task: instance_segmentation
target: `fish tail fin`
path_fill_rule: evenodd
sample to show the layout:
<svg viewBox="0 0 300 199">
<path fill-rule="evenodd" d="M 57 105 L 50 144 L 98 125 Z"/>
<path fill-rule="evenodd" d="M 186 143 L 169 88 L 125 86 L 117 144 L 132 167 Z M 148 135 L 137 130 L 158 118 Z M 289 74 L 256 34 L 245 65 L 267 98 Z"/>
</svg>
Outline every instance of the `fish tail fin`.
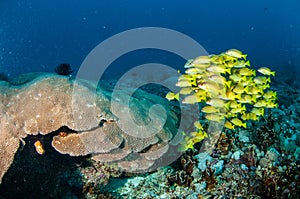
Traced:
<svg viewBox="0 0 300 199">
<path fill-rule="evenodd" d="M 178 100 L 179 102 L 179 91 L 178 93 L 174 95 L 174 99 Z"/>
<path fill-rule="evenodd" d="M 250 60 L 248 60 L 245 64 L 245 66 L 250 66 Z"/>
</svg>

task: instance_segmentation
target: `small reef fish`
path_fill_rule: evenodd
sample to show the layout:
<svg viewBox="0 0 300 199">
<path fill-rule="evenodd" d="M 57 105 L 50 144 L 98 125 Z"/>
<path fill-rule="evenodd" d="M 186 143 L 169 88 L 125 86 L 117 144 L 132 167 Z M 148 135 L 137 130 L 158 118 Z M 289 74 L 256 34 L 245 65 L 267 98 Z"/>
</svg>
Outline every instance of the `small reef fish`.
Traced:
<svg viewBox="0 0 300 199">
<path fill-rule="evenodd" d="M 249 61 L 239 60 L 241 61 L 237 61 L 237 62 L 232 64 L 232 66 L 232 67 L 237 68 L 242 68 L 248 66 L 250 66 L 250 61 L 248 60 Z M 228 66 L 230 67 L 231 65 L 229 64 Z"/>
<path fill-rule="evenodd" d="M 245 106 L 241 106 L 243 107 L 238 107 L 231 110 L 231 113 L 241 113 L 245 112 L 246 108 Z"/>
<path fill-rule="evenodd" d="M 206 69 L 206 70 L 213 73 L 226 74 L 224 73 L 231 74 L 231 69 L 229 68 L 227 68 L 223 65 L 213 65 L 209 67 Z"/>
<path fill-rule="evenodd" d="M 219 55 L 210 55 L 211 63 L 216 64 L 222 64 L 226 61 L 224 60 L 228 60 L 224 57 L 226 56 L 222 54 L 223 55 L 217 56 Z"/>
<path fill-rule="evenodd" d="M 195 121 L 194 124 L 195 127 L 200 130 L 203 130 L 203 128 L 200 122 L 199 121 Z"/>
<path fill-rule="evenodd" d="M 263 100 L 260 100 L 256 102 L 253 106 L 258 108 L 263 107 L 265 107 L 269 104 L 267 102 Z"/>
<path fill-rule="evenodd" d="M 234 129 L 234 125 L 230 122 L 227 120 L 224 124 L 225 127 L 229 129 Z"/>
<path fill-rule="evenodd" d="M 199 68 L 189 68 L 184 72 L 187 74 L 203 74 L 204 70 L 203 70 Z"/>
<path fill-rule="evenodd" d="M 231 49 L 227 51 L 226 50 L 225 54 L 230 56 L 232 57 L 239 58 L 237 59 L 242 58 L 245 60 L 246 60 L 247 54 L 244 54 L 240 51 L 236 49 Z"/>
<path fill-rule="evenodd" d="M 271 81 L 272 80 L 268 77 L 269 78 L 261 76 L 258 76 L 253 79 L 253 80 L 255 83 L 260 85 L 270 83 Z"/>
<path fill-rule="evenodd" d="M 178 81 L 176 84 L 176 86 L 183 87 L 197 86 L 196 82 L 191 80 L 190 81 L 188 80 L 180 80 L 182 81 Z"/>
<path fill-rule="evenodd" d="M 45 152 L 41 142 L 39 140 L 35 142 L 34 145 L 37 153 L 41 155 L 43 155 Z"/>
<path fill-rule="evenodd" d="M 235 109 L 233 108 L 238 108 L 242 106 L 241 104 L 236 102 L 237 101 L 232 101 L 231 103 L 230 101 L 230 106 L 229 104 L 230 108 Z"/>
<path fill-rule="evenodd" d="M 225 106 L 225 101 L 221 99 L 215 98 L 213 98 L 209 100 L 208 99 L 207 104 L 208 104 L 215 107 L 221 108 Z"/>
<path fill-rule="evenodd" d="M 275 72 L 271 71 L 269 68 L 265 67 L 262 67 L 258 69 L 258 73 L 259 72 L 264 75 L 270 75 L 275 76 Z"/>
<path fill-rule="evenodd" d="M 243 94 L 240 98 L 239 100 L 236 100 L 240 103 L 248 103 L 249 104 L 253 102 L 256 102 L 256 98 L 249 95 Z"/>
<path fill-rule="evenodd" d="M 198 102 L 201 102 L 202 101 L 201 98 L 194 94 L 195 95 L 190 95 L 184 98 L 184 101 L 183 99 L 182 103 L 189 104 L 194 104 Z"/>
<path fill-rule="evenodd" d="M 230 90 L 226 91 L 226 93 L 220 93 L 222 94 L 217 97 L 224 100 L 233 100 L 238 99 L 240 98 L 240 94 L 237 94 Z"/>
<path fill-rule="evenodd" d="M 208 93 L 214 96 L 218 95 L 221 91 L 222 93 L 222 89 L 216 84 L 211 82 L 205 82 L 207 83 L 200 84 L 198 85 L 200 89 L 207 91 L 207 93 Z"/>
<path fill-rule="evenodd" d="M 185 95 L 189 94 L 193 92 L 193 89 L 190 87 L 185 87 L 181 89 L 179 93 L 183 95 Z"/>
<path fill-rule="evenodd" d="M 246 77 L 244 76 L 239 75 L 238 73 L 235 73 L 229 76 L 229 78 L 235 82 L 237 82 L 246 81 Z"/>
<path fill-rule="evenodd" d="M 260 119 L 259 118 L 256 114 L 251 112 L 252 113 L 244 113 L 241 117 L 241 119 L 246 120 L 252 120 L 256 121 Z"/>
<path fill-rule="evenodd" d="M 204 63 L 202 64 L 194 64 L 193 66 L 196 68 L 204 70 L 211 65 L 208 63 Z"/>
<path fill-rule="evenodd" d="M 227 81 L 226 78 L 220 75 L 212 75 L 208 77 L 208 79 L 214 82 L 225 86 L 230 87 L 231 83 L 231 81 Z"/>
<path fill-rule="evenodd" d="M 240 85 L 236 85 L 233 89 L 233 92 L 237 94 L 247 93 L 248 91 L 248 87 L 244 87 Z"/>
<path fill-rule="evenodd" d="M 212 114 L 207 114 L 206 113 L 205 118 L 211 121 L 220 122 L 224 119 L 225 119 L 225 116 L 221 114 L 217 114 L 211 113 Z"/>
<path fill-rule="evenodd" d="M 259 88 L 255 86 L 249 86 L 248 89 L 248 94 L 256 95 L 259 94 L 263 94 L 263 89 L 261 88 Z"/>
<path fill-rule="evenodd" d="M 264 114 L 264 108 L 253 108 L 251 111 L 251 113 L 253 113 L 258 116 L 263 116 Z"/>
<path fill-rule="evenodd" d="M 224 127 L 231 129 L 242 127 L 246 128 L 246 121 L 250 120 L 257 121 L 265 114 L 265 108 L 273 108 L 277 107 L 277 94 L 270 89 L 271 77 L 276 74 L 268 68 L 264 67 L 257 70 L 261 75 L 256 76 L 256 70 L 250 67 L 250 61 L 246 59 L 247 55 L 236 49 L 230 49 L 224 53 L 205 56 L 201 56 L 188 60 L 184 67 L 186 69 L 184 74 L 180 74 L 176 85 L 181 87 L 178 94 L 170 94 L 165 97 L 171 99 L 179 98 L 179 94 L 184 96 L 182 103 L 188 104 L 205 103 L 201 111 L 207 120 L 221 122 L 225 120 Z M 207 135 L 203 129 L 199 121 L 193 123 L 197 130 L 191 134 L 192 137 L 186 135 L 185 149 L 189 148 L 193 148 L 194 144 L 204 139 Z"/>
<path fill-rule="evenodd" d="M 194 65 L 199 64 L 206 64 L 210 63 L 210 57 L 208 56 L 200 56 L 196 57 L 193 61 L 192 64 L 196 64 Z"/>
<path fill-rule="evenodd" d="M 272 91 L 267 91 L 264 95 L 263 93 L 263 97 L 266 99 L 277 99 L 277 95 L 276 92 Z"/>
<path fill-rule="evenodd" d="M 201 111 L 205 113 L 215 113 L 219 112 L 219 109 L 218 109 L 213 106 L 206 106 L 204 107 L 203 107 Z"/>
<path fill-rule="evenodd" d="M 278 108 L 278 104 L 273 101 L 271 101 L 265 104 L 267 105 L 264 107 L 271 108 Z"/>
<path fill-rule="evenodd" d="M 256 75 L 256 71 L 248 68 L 243 68 L 239 69 L 239 74 L 245 76 L 255 76 Z"/>
<path fill-rule="evenodd" d="M 242 127 L 246 128 L 246 123 L 243 123 L 240 119 L 236 118 L 232 118 L 234 119 L 231 119 L 231 121 L 235 126 Z"/>
<path fill-rule="evenodd" d="M 192 75 L 182 74 L 184 75 L 180 75 L 178 79 L 178 81 L 184 81 L 182 80 L 189 81 L 194 81 L 197 77 L 199 75 Z"/>
<path fill-rule="evenodd" d="M 168 92 L 166 96 L 166 100 L 167 98 L 170 102 L 170 100 L 175 100 L 173 99 L 179 100 L 179 93 L 176 94 L 172 92 Z"/>
</svg>

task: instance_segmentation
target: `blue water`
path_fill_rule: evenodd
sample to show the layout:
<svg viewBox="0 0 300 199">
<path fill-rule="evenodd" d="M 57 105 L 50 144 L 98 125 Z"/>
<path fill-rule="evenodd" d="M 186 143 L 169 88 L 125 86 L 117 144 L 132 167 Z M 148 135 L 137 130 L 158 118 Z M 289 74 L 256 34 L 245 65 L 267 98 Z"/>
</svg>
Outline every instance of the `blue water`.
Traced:
<svg viewBox="0 0 300 199">
<path fill-rule="evenodd" d="M 207 1 L 197 0 L 180 1 L 176 0 L 154 0 L 150 1 L 126 0 L 90 0 L 86 1 L 78 0 L 53 0 L 49 1 L 33 0 L 1 0 L 0 5 L 0 72 L 6 73 L 12 77 L 21 73 L 41 71 L 52 72 L 57 65 L 65 62 L 71 64 L 76 71 L 88 53 L 102 41 L 118 33 L 129 29 L 149 26 L 169 28 L 184 33 L 197 41 L 210 53 L 217 54 L 231 48 L 237 48 L 248 54 L 250 60 L 255 67 L 268 66 L 275 70 L 282 71 L 300 70 L 300 4 L 299 0 L 282 1 L 278 0 L 211 0 Z M 122 57 L 114 62 L 112 68 L 116 72 L 141 64 L 151 62 L 164 63 L 176 68 L 181 67 L 186 61 L 169 53 L 153 50 L 137 51 Z"/>
</svg>

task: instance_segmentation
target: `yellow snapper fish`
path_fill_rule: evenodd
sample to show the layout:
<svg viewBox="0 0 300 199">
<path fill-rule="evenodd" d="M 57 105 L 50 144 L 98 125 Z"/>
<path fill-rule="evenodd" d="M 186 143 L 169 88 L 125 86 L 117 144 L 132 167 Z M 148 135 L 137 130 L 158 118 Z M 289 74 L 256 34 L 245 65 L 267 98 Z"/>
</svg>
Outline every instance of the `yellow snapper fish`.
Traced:
<svg viewBox="0 0 300 199">
<path fill-rule="evenodd" d="M 200 69 L 202 68 L 197 68 L 191 67 L 193 68 L 189 68 L 184 72 L 187 74 L 193 74 L 191 75 L 196 74 L 202 74 L 206 71 L 204 70 Z"/>
<path fill-rule="evenodd" d="M 226 50 L 225 54 L 230 56 L 232 57 L 239 58 L 237 59 L 242 58 L 245 60 L 246 60 L 247 54 L 244 54 L 240 51 L 236 49 L 231 49 L 227 51 Z"/>
<path fill-rule="evenodd" d="M 218 109 L 213 106 L 206 106 L 204 107 L 203 107 L 201 111 L 205 113 L 215 113 L 219 112 L 219 109 Z"/>
<path fill-rule="evenodd" d="M 222 58 L 224 64 L 225 63 L 232 62 L 232 63 L 237 61 L 238 59 L 238 58 L 231 56 L 225 53 L 223 53 L 219 56 Z"/>
<path fill-rule="evenodd" d="M 234 125 L 230 122 L 228 121 L 227 120 L 224 124 L 225 127 L 229 129 L 234 129 Z"/>
<path fill-rule="evenodd" d="M 243 115 L 242 113 L 241 119 L 245 121 L 248 120 L 249 120 L 249 113 L 244 113 Z"/>
<path fill-rule="evenodd" d="M 184 139 L 184 141 L 182 142 L 179 150 L 182 151 L 186 151 L 188 149 L 194 149 L 194 140 L 193 140 L 188 136 L 187 135 Z M 185 135 L 185 132 L 182 133 Z"/>
<path fill-rule="evenodd" d="M 258 76 L 253 79 L 253 80 L 256 84 L 260 84 L 261 85 L 262 84 L 266 84 L 271 82 L 271 79 L 269 77 L 267 78 L 268 77 Z"/>
<path fill-rule="evenodd" d="M 169 100 L 170 101 L 171 100 L 175 100 L 173 99 L 179 100 L 179 93 L 176 94 L 172 92 L 168 92 L 165 98 Z"/>
<path fill-rule="evenodd" d="M 272 101 L 270 101 L 266 103 L 265 107 L 268 108 L 277 108 L 278 106 L 278 104 Z"/>
<path fill-rule="evenodd" d="M 239 103 L 235 101 L 231 101 L 229 107 L 232 108 L 237 108 L 242 107 L 242 104 Z"/>
<path fill-rule="evenodd" d="M 277 99 L 277 93 L 273 91 L 267 91 L 264 95 L 263 93 L 263 97 L 266 99 Z"/>
<path fill-rule="evenodd" d="M 211 121 L 220 122 L 224 119 L 225 119 L 225 116 L 223 114 L 219 114 L 211 113 L 212 114 L 207 114 L 206 113 L 205 118 Z"/>
<path fill-rule="evenodd" d="M 236 85 L 233 89 L 233 92 L 237 94 L 247 93 L 248 91 L 248 87 L 244 87 L 240 85 Z"/>
<path fill-rule="evenodd" d="M 222 94 L 218 96 L 220 99 L 227 100 L 232 100 L 239 99 L 241 95 L 239 94 L 237 94 L 232 91 L 228 89 L 224 95 L 224 93 L 220 93 Z"/>
<path fill-rule="evenodd" d="M 239 70 L 239 74 L 245 76 L 255 76 L 256 75 L 256 71 L 248 68 L 240 68 Z"/>
<path fill-rule="evenodd" d="M 263 107 L 267 107 L 268 103 L 267 102 L 263 100 L 260 100 L 256 102 L 253 106 L 258 108 Z"/>
<path fill-rule="evenodd" d="M 206 70 L 210 72 L 222 74 L 227 74 L 225 73 L 231 74 L 231 70 L 230 68 L 226 68 L 226 66 L 222 65 L 211 65 L 211 66 L 206 69 Z"/>
<path fill-rule="evenodd" d="M 255 86 L 249 86 L 248 89 L 248 94 L 254 95 L 263 94 L 263 89 Z"/>
<path fill-rule="evenodd" d="M 197 68 L 204 70 L 211 65 L 209 64 L 211 63 L 205 63 L 201 64 L 193 64 L 194 67 Z"/>
<path fill-rule="evenodd" d="M 213 55 L 208 56 L 210 57 L 210 62 L 214 64 L 223 64 L 224 60 L 222 56 L 221 58 L 221 56 L 212 54 Z"/>
<path fill-rule="evenodd" d="M 233 118 L 238 116 L 238 114 L 236 113 L 231 113 L 229 110 L 226 114 L 226 118 Z"/>
<path fill-rule="evenodd" d="M 242 68 L 248 66 L 250 66 L 250 61 L 248 60 L 249 61 L 240 60 L 236 62 L 232 65 L 232 67 L 237 68 Z"/>
<path fill-rule="evenodd" d="M 197 83 L 195 81 L 181 80 L 183 81 L 178 81 L 176 84 L 176 86 L 182 87 L 186 87 L 197 86 Z"/>
<path fill-rule="evenodd" d="M 251 113 L 253 113 L 258 116 L 263 116 L 264 114 L 264 108 L 252 108 Z"/>
<path fill-rule="evenodd" d="M 231 81 L 227 81 L 226 78 L 220 75 L 212 75 L 207 78 L 213 82 L 215 82 L 219 84 L 223 85 L 227 87 L 230 87 L 231 83 Z"/>
<path fill-rule="evenodd" d="M 246 123 L 242 122 L 241 120 L 237 118 L 232 118 L 234 119 L 231 119 L 232 124 L 236 125 L 234 126 L 242 127 L 246 128 Z"/>
<path fill-rule="evenodd" d="M 254 113 L 245 113 L 243 114 L 242 114 L 241 118 L 244 120 L 259 120 L 259 117 Z"/>
<path fill-rule="evenodd" d="M 192 138 L 191 139 L 194 144 L 200 142 L 207 137 L 208 137 L 206 132 L 204 131 L 199 131 L 197 132 L 192 132 L 191 134 Z"/>
<path fill-rule="evenodd" d="M 245 78 L 245 80 L 238 83 L 243 86 L 247 86 L 247 87 L 251 85 L 255 85 L 253 82 L 253 76 L 244 76 Z"/>
<path fill-rule="evenodd" d="M 189 104 L 194 104 L 200 102 L 201 102 L 206 99 L 204 95 L 204 97 L 199 96 L 195 94 L 191 95 L 190 95 L 184 98 L 182 102 L 182 103 Z"/>
<path fill-rule="evenodd" d="M 196 79 L 198 76 L 199 75 L 194 75 L 182 74 L 184 75 L 180 75 L 178 79 L 178 81 L 185 80 L 191 81 Z"/>
<path fill-rule="evenodd" d="M 203 127 L 199 121 L 195 121 L 194 124 L 195 127 L 200 130 L 203 130 Z"/>
<path fill-rule="evenodd" d="M 192 65 L 199 64 L 206 64 L 210 63 L 210 57 L 208 56 L 199 56 L 197 57 L 193 60 Z"/>
<path fill-rule="evenodd" d="M 207 91 L 205 90 L 201 90 L 197 89 L 199 90 L 194 90 L 196 94 L 196 95 L 201 96 L 206 96 L 207 95 Z"/>
<path fill-rule="evenodd" d="M 186 95 L 192 93 L 193 91 L 192 87 L 185 87 L 181 89 L 179 93 L 183 95 Z"/>
<path fill-rule="evenodd" d="M 212 106 L 220 108 L 225 107 L 225 101 L 221 99 L 217 98 L 213 98 L 209 100 L 208 99 L 207 104 L 208 104 Z"/>
<path fill-rule="evenodd" d="M 240 107 L 232 109 L 231 110 L 230 112 L 233 113 L 241 113 L 245 112 L 246 108 L 247 107 L 244 106 Z"/>
<path fill-rule="evenodd" d="M 235 82 L 237 82 L 246 81 L 247 79 L 247 77 L 239 75 L 238 73 L 234 73 L 230 75 L 229 78 Z"/>
<path fill-rule="evenodd" d="M 258 73 L 259 72 L 264 75 L 269 75 L 267 76 L 271 75 L 275 76 L 275 72 L 270 70 L 270 69 L 266 67 L 262 67 L 258 69 Z"/>
<path fill-rule="evenodd" d="M 221 88 L 216 84 L 212 82 L 204 82 L 206 83 L 199 84 L 198 87 L 203 90 L 207 91 L 207 93 L 209 93 L 211 95 L 217 96 L 221 91 L 222 93 L 222 88 Z"/>
<path fill-rule="evenodd" d="M 256 102 L 256 98 L 251 96 L 252 95 L 249 95 L 243 94 L 239 100 L 236 100 L 240 103 L 246 103 L 251 104 L 252 102 Z"/>
</svg>

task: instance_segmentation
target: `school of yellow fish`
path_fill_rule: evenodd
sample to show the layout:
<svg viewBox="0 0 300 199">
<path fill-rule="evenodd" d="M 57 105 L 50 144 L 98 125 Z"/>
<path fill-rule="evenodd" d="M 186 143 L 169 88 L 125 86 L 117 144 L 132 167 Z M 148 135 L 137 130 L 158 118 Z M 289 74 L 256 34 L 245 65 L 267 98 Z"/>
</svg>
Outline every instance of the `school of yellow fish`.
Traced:
<svg viewBox="0 0 300 199">
<path fill-rule="evenodd" d="M 176 85 L 181 88 L 179 93 L 168 92 L 166 96 L 167 100 L 178 100 L 183 99 L 182 102 L 187 104 L 202 103 L 206 104 L 201 111 L 205 114 L 205 118 L 211 121 L 220 122 L 225 122 L 224 126 L 229 129 L 234 129 L 238 127 L 246 128 L 246 124 L 247 120 L 257 120 L 264 115 L 264 108 L 277 108 L 277 94 L 270 89 L 271 76 L 275 76 L 275 72 L 266 67 L 262 67 L 256 70 L 250 67 L 250 61 L 246 59 L 247 55 L 236 49 L 231 49 L 218 55 L 200 56 L 190 60 L 185 65 L 185 73 L 180 75 Z M 196 131 L 185 137 L 184 149 L 193 148 L 194 144 L 203 140 L 207 135 L 199 121 L 196 121 L 194 124 Z"/>
</svg>

